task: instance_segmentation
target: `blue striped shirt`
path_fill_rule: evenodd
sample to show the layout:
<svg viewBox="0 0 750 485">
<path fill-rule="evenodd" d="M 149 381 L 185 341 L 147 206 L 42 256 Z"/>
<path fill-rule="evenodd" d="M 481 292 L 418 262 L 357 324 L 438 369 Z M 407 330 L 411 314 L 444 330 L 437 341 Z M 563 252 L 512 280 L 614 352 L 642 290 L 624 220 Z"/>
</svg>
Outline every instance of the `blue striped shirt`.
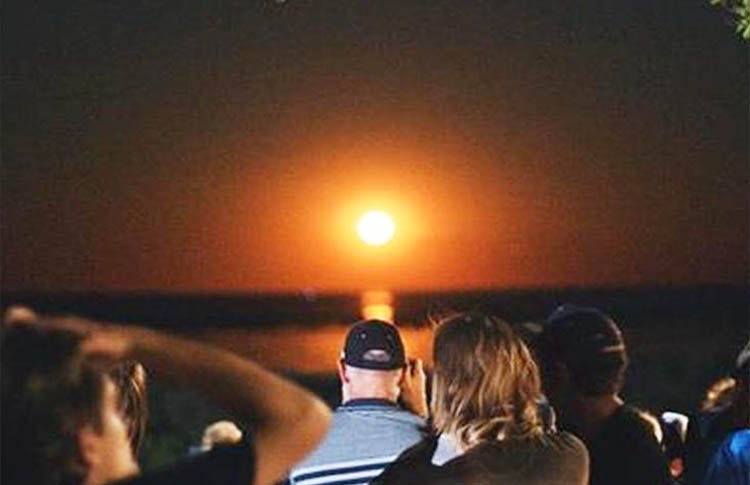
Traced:
<svg viewBox="0 0 750 485">
<path fill-rule="evenodd" d="M 402 451 L 422 440 L 425 430 L 425 423 L 421 418 L 388 401 L 377 399 L 358 399 L 346 403 L 335 410 L 331 429 L 319 447 L 302 462 L 295 467 L 290 474 L 290 483 L 294 485 L 347 485 L 366 484 L 381 473 L 385 467 L 395 460 Z"/>
</svg>

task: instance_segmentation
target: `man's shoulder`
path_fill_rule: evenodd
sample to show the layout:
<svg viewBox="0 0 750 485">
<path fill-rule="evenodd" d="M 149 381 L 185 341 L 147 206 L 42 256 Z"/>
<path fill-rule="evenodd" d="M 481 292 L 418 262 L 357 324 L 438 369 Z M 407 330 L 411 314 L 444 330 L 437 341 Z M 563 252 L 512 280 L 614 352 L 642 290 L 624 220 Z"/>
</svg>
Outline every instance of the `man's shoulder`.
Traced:
<svg viewBox="0 0 750 485">
<path fill-rule="evenodd" d="M 642 416 L 642 412 L 637 408 L 627 404 L 620 407 L 617 411 L 604 422 L 602 429 L 602 433 L 611 442 L 611 438 L 621 438 L 624 440 L 645 440 L 657 442 L 653 426 Z"/>
<path fill-rule="evenodd" d="M 671 482 L 668 466 L 652 426 L 641 416 L 637 408 L 625 404 L 604 423 L 602 428 L 595 438 L 588 444 L 591 457 L 591 484 L 642 483 L 665 484 Z"/>
<path fill-rule="evenodd" d="M 398 483 L 414 483 L 416 475 L 423 483 L 453 484 L 458 483 L 528 483 L 532 484 L 551 483 L 568 483 L 583 484 L 587 476 L 588 466 L 588 456 L 584 443 L 566 432 L 523 439 L 510 439 L 499 441 L 488 441 L 476 445 L 464 453 L 452 458 L 439 467 L 431 463 L 439 440 L 433 437 L 427 438 L 403 453 L 398 459 L 376 482 L 385 484 Z"/>
<path fill-rule="evenodd" d="M 723 452 L 747 463 L 750 463 L 750 429 L 740 429 L 729 434 L 726 439 L 722 443 L 720 448 Z"/>
<path fill-rule="evenodd" d="M 546 433 L 542 435 L 541 440 L 544 448 L 552 450 L 556 452 L 569 455 L 584 456 L 588 461 L 588 450 L 583 441 L 571 433 L 562 431 L 551 433 Z"/>
<path fill-rule="evenodd" d="M 322 461 L 329 461 L 338 457 L 365 456 L 384 453 L 399 452 L 406 446 L 410 446 L 420 440 L 424 435 L 426 428 L 424 420 L 412 413 L 397 407 L 383 407 L 371 406 L 349 407 L 341 406 L 335 410 L 331 426 L 328 433 L 319 447 L 309 458 Z"/>
<path fill-rule="evenodd" d="M 476 448 L 479 453 L 491 458 L 498 468 L 502 468 L 512 463 L 514 468 L 530 466 L 540 472 L 545 468 L 556 469 L 559 473 L 570 468 L 584 470 L 588 468 L 589 457 L 587 449 L 583 442 L 572 434 L 563 431 L 552 433 L 545 433 L 539 436 L 520 439 L 510 439 L 499 441 L 491 441 Z M 533 474 L 535 470 L 528 470 Z"/>
<path fill-rule="evenodd" d="M 635 457 L 639 456 L 662 455 L 655 429 L 640 413 L 637 408 L 627 405 L 623 405 L 618 410 L 602 423 L 599 430 L 591 441 L 587 444 L 592 455 L 602 459 L 611 455 L 614 457 L 627 456 Z"/>
<path fill-rule="evenodd" d="M 726 485 L 744 485 L 750 483 L 750 429 L 743 429 L 731 433 L 721 444 L 709 461 L 708 467 L 703 482 L 704 484 L 709 485 L 719 484 Z"/>
<path fill-rule="evenodd" d="M 394 425 L 425 426 L 425 422 L 423 418 L 397 405 L 391 405 L 373 404 L 369 405 L 348 406 L 344 405 L 338 407 L 334 410 L 332 426 L 337 426 L 350 425 L 358 423 L 376 422 L 381 423 L 386 426 L 390 424 Z"/>
<path fill-rule="evenodd" d="M 343 474 L 356 473 L 375 476 L 388 464 L 394 460 L 402 451 L 418 442 L 424 437 L 425 427 L 424 421 L 416 415 L 394 406 L 341 406 L 335 410 L 331 428 L 319 447 L 302 462 L 295 467 L 292 473 L 293 483 L 302 483 L 312 478 L 320 481 L 334 478 Z"/>
</svg>

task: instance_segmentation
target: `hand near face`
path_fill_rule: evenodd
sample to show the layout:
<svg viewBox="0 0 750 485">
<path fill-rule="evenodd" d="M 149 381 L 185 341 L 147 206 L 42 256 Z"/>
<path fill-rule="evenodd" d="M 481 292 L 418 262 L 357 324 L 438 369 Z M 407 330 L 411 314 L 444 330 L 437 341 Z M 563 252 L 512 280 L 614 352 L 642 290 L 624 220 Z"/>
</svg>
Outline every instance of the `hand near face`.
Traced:
<svg viewBox="0 0 750 485">
<path fill-rule="evenodd" d="M 29 308 L 21 306 L 11 306 L 6 311 L 3 317 L 3 326 L 28 325 L 33 325 L 53 331 L 57 330 L 70 332 L 79 335 L 82 339 L 80 349 L 83 354 L 106 360 L 116 361 L 126 358 L 132 350 L 135 333 L 145 331 L 112 324 L 105 324 L 78 317 L 66 316 L 45 316 L 41 317 Z"/>
<path fill-rule="evenodd" d="M 429 408 L 427 403 L 426 386 L 426 376 L 424 370 L 422 359 L 414 359 L 409 361 L 404 371 L 401 382 L 401 398 L 405 408 L 426 419 L 429 414 Z"/>
<path fill-rule="evenodd" d="M 20 305 L 11 305 L 6 310 L 3 316 L 3 327 L 9 327 L 15 325 L 19 325 L 32 324 L 38 320 L 38 316 L 31 308 Z"/>
</svg>

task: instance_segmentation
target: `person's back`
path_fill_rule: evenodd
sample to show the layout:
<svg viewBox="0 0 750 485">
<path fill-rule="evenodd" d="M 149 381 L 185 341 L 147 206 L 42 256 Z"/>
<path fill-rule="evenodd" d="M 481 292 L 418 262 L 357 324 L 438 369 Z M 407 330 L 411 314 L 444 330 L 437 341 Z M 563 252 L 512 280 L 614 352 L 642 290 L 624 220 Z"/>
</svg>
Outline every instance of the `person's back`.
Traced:
<svg viewBox="0 0 750 485">
<path fill-rule="evenodd" d="M 376 476 L 404 450 L 424 438 L 421 429 L 425 426 L 423 419 L 389 401 L 374 399 L 352 400 L 334 410 L 331 429 L 317 450 L 296 466 L 290 477 L 292 483 L 303 485 L 310 483 L 320 483 L 321 479 L 332 482 L 344 479 L 362 479 L 363 483 Z"/>
<path fill-rule="evenodd" d="M 732 432 L 717 449 L 709 462 L 706 474 L 702 481 L 702 485 L 750 485 L 750 428 Z"/>
<path fill-rule="evenodd" d="M 355 324 L 348 334 L 339 371 L 342 387 L 342 405 L 335 410 L 330 430 L 319 447 L 291 471 L 289 481 L 297 485 L 335 483 L 365 483 L 376 476 L 404 450 L 423 438 L 425 425 L 423 418 L 399 406 L 397 401 L 403 387 L 407 394 L 401 396 L 406 402 L 425 401 L 414 406 L 426 413 L 426 399 L 424 395 L 424 374 L 420 363 L 407 364 L 399 333 L 393 325 L 383 322 L 370 320 Z"/>
<path fill-rule="evenodd" d="M 515 440 L 511 443 L 495 441 L 482 443 L 440 465 L 432 462 L 438 443 L 438 438 L 426 440 L 403 454 L 390 469 L 386 470 L 374 483 L 383 484 L 404 484 L 419 483 L 437 485 L 469 484 L 474 485 L 546 485 L 585 484 L 585 470 L 588 462 L 586 449 L 581 442 L 569 433 L 553 433 L 522 440 Z"/>
<path fill-rule="evenodd" d="M 543 485 L 563 484 L 586 485 L 588 476 L 588 454 L 582 442 L 571 434 L 549 432 L 540 413 L 541 394 L 538 369 L 526 347 L 505 322 L 495 318 L 473 313 L 456 315 L 441 321 L 435 336 L 433 351 L 435 366 L 432 402 L 433 424 L 437 436 L 428 438 L 406 451 L 375 480 L 373 484 L 505 485 L 516 484 Z"/>
<path fill-rule="evenodd" d="M 591 458 L 590 484 L 639 484 L 646 477 L 656 477 L 662 481 L 657 483 L 670 483 L 664 465 L 664 460 L 659 444 L 655 438 L 651 427 L 640 415 L 636 409 L 628 405 L 622 405 L 602 424 L 598 432 L 585 442 Z"/>
<path fill-rule="evenodd" d="M 685 461 L 685 485 L 700 485 L 705 474 L 712 456 L 726 436 L 735 429 L 731 412 L 727 409 L 703 409 L 691 417 L 687 431 Z"/>
<path fill-rule="evenodd" d="M 618 394 L 622 387 L 628 360 L 625 344 L 619 329 L 612 319 L 596 309 L 566 305 L 557 309 L 548 319 L 535 345 L 543 372 L 544 390 L 558 416 L 560 429 L 573 433 L 586 443 L 590 456 L 590 485 L 610 485 L 671 484 L 672 480 L 666 460 L 651 426 L 636 410 L 625 404 Z"/>
<path fill-rule="evenodd" d="M 750 339 L 736 358 L 735 366 L 730 377 L 721 379 L 709 388 L 705 399 L 701 406 L 701 411 L 690 420 L 686 444 L 685 471 L 685 485 L 701 485 L 712 463 L 721 452 L 720 447 L 725 446 L 727 437 L 736 432 L 750 429 Z"/>
</svg>

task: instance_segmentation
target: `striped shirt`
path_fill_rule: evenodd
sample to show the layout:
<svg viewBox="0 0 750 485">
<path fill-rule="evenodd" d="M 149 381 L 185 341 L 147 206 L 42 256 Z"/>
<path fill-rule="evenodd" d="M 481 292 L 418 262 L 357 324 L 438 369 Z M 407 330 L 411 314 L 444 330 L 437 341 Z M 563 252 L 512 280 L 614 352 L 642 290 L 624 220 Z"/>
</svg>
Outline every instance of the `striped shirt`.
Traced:
<svg viewBox="0 0 750 485">
<path fill-rule="evenodd" d="M 347 485 L 366 484 L 381 473 L 385 467 L 395 460 L 402 451 L 422 440 L 424 436 L 425 424 L 421 418 L 388 401 L 377 399 L 358 399 L 346 403 L 335 410 L 331 429 L 319 447 L 302 462 L 295 467 L 290 474 L 289 482 L 294 485 Z"/>
</svg>

